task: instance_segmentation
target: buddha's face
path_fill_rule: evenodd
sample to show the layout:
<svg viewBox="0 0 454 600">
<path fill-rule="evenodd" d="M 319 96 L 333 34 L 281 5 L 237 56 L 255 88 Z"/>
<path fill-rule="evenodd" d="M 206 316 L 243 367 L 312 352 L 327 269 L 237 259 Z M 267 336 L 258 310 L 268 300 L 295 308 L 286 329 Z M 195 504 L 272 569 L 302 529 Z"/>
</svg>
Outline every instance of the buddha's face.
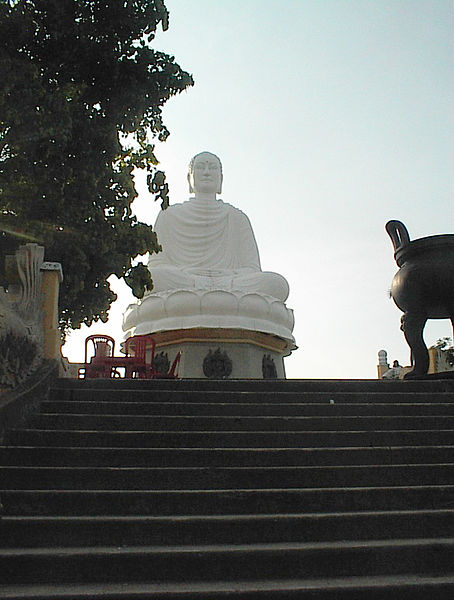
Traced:
<svg viewBox="0 0 454 600">
<path fill-rule="evenodd" d="M 195 157 L 192 164 L 192 168 L 188 175 L 191 192 L 212 193 L 220 193 L 222 184 L 222 173 L 221 164 L 217 156 L 208 152 L 202 152 Z"/>
</svg>

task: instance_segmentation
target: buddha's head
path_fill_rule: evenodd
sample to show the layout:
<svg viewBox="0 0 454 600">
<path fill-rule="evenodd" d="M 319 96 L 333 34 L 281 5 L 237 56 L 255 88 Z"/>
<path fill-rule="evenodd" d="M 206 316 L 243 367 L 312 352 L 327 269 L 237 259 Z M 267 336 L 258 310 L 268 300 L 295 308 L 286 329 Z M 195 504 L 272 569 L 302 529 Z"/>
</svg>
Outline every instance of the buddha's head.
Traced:
<svg viewBox="0 0 454 600">
<path fill-rule="evenodd" d="M 198 192 L 220 194 L 222 189 L 222 165 L 220 159 L 215 155 L 209 152 L 204 151 L 194 156 L 190 162 L 188 174 L 189 188 L 190 193 Z"/>
</svg>

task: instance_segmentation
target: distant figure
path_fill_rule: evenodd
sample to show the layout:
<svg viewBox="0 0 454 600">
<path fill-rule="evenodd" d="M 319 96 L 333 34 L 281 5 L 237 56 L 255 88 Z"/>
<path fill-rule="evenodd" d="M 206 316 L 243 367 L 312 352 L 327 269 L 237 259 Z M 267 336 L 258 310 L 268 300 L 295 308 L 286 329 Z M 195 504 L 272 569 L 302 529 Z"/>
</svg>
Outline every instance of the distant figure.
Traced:
<svg viewBox="0 0 454 600">
<path fill-rule="evenodd" d="M 153 294 L 169 290 L 236 290 L 268 295 L 283 302 L 288 298 L 289 287 L 285 278 L 276 273 L 262 271 L 256 242 L 249 219 L 242 211 L 216 198 L 222 187 L 222 166 L 218 157 L 210 152 L 201 152 L 191 160 L 188 173 L 189 189 L 194 196 L 184 203 L 172 205 L 159 213 L 155 226 L 162 252 L 151 255 L 148 265 L 153 279 Z"/>
<path fill-rule="evenodd" d="M 393 363 L 393 367 L 387 371 L 383 374 L 383 379 L 399 379 L 402 370 L 402 366 L 399 364 L 398 360 L 394 360 Z"/>
</svg>

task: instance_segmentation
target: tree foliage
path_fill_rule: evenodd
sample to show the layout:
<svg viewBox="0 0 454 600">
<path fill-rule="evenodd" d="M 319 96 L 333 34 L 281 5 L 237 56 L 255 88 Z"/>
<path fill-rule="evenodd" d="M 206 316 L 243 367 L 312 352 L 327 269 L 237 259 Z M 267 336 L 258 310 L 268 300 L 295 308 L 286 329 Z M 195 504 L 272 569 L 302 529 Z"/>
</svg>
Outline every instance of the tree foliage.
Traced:
<svg viewBox="0 0 454 600">
<path fill-rule="evenodd" d="M 162 121 L 162 107 L 169 98 L 193 83 L 191 77 L 169 56 L 152 48 L 151 44 L 158 26 L 168 29 L 168 12 L 162 0 L 0 0 L 0 254 L 8 253 L 24 241 L 37 241 L 46 246 L 46 260 L 62 262 L 64 275 L 60 301 L 62 330 L 99 319 L 106 320 L 110 304 L 116 298 L 106 279 L 112 274 L 125 278 L 138 298 L 152 285 L 150 275 L 143 266 L 132 267 L 131 259 L 137 255 L 160 250 L 152 227 L 138 221 L 131 211 L 131 203 L 137 195 L 132 175 L 134 168 L 147 169 L 149 190 L 166 206 L 168 190 L 164 174 L 156 169 L 153 140 L 165 140 L 169 133 Z"/>
</svg>

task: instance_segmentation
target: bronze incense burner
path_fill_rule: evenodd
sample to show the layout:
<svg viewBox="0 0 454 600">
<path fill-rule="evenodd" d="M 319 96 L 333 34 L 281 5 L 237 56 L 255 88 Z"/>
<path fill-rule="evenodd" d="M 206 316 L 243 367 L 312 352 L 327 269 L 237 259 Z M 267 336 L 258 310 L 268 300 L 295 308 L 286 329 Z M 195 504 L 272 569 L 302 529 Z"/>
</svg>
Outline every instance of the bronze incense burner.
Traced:
<svg viewBox="0 0 454 600">
<path fill-rule="evenodd" d="M 395 250 L 394 256 L 399 268 L 392 281 L 391 296 L 398 307 L 404 313 L 401 319 L 401 327 L 411 351 L 413 369 L 404 378 L 409 378 L 427 375 L 429 364 L 429 354 L 423 338 L 423 330 L 428 319 L 438 319 L 449 318 L 454 327 L 454 234 L 437 235 L 421 238 L 411 241 L 405 225 L 401 221 L 391 220 L 386 225 L 386 230 L 390 236 Z"/>
</svg>

